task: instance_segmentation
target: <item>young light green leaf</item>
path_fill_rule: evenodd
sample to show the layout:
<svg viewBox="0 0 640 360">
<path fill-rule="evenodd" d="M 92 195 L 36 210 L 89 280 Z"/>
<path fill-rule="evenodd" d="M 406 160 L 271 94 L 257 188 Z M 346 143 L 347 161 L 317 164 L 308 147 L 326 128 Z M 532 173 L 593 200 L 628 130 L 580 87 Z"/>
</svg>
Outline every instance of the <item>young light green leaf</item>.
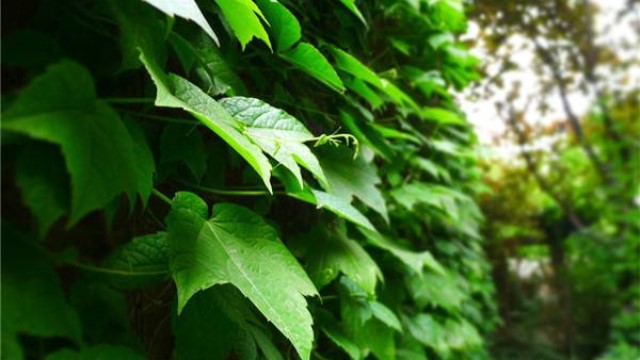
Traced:
<svg viewBox="0 0 640 360">
<path fill-rule="evenodd" d="M 18 98 L 3 115 L 2 129 L 23 134 L 35 139 L 59 145 L 65 158 L 71 181 L 71 212 L 69 224 L 73 224 L 89 212 L 105 207 L 113 198 L 123 192 L 127 193 L 131 202 L 135 201 L 136 193 L 146 193 L 146 189 L 138 187 L 144 182 L 139 181 L 131 138 L 126 128 L 115 112 L 103 102 L 96 98 L 93 81 L 89 72 L 79 64 L 69 61 L 63 61 L 49 67 L 45 73 L 34 80 L 21 92 Z"/>
<path fill-rule="evenodd" d="M 218 135 L 243 157 L 254 169 L 263 181 L 268 190 L 271 191 L 270 177 L 271 171 L 271 166 L 268 160 L 259 147 L 252 143 L 240 130 L 244 124 L 230 116 L 227 111 L 216 101 L 190 82 L 176 75 L 166 76 L 158 67 L 154 60 L 143 53 L 141 58 L 153 80 L 157 89 L 155 105 L 159 106 L 184 109 L 190 113 Z"/>
<path fill-rule="evenodd" d="M 301 28 L 297 19 L 286 7 L 275 0 L 256 0 L 257 3 L 270 25 L 269 30 L 276 43 L 278 52 L 286 51 L 295 45 L 301 38 Z"/>
<path fill-rule="evenodd" d="M 309 244 L 307 264 L 307 272 L 318 288 L 322 288 L 336 278 L 340 271 L 347 276 L 370 294 L 374 294 L 377 281 L 383 277 L 376 263 L 358 243 L 347 237 L 346 229 L 343 224 L 331 232 L 329 229 L 317 227 L 311 230 Z"/>
<path fill-rule="evenodd" d="M 309 43 L 301 42 L 295 47 L 279 54 L 282 58 L 326 85 L 333 90 L 342 93 L 344 90 L 344 86 L 333 67 L 319 50 Z"/>
<path fill-rule="evenodd" d="M 163 231 L 158 233 L 134 238 L 128 243 L 117 249 L 104 260 L 102 267 L 103 273 L 110 284 L 116 287 L 128 289 L 129 288 L 138 288 L 157 284 L 167 280 L 170 274 L 169 269 L 167 235 Z"/>
<path fill-rule="evenodd" d="M 203 30 L 219 45 L 219 41 L 215 33 L 206 20 L 199 8 L 195 0 L 142 0 L 144 1 L 172 17 L 175 15 L 194 22 Z"/>
<path fill-rule="evenodd" d="M 421 117 L 426 120 L 431 120 L 439 124 L 446 125 L 467 125 L 467 122 L 461 117 L 457 114 L 451 111 L 439 108 L 429 107 L 423 107 L 420 112 Z"/>
<path fill-rule="evenodd" d="M 261 40 L 271 49 L 271 44 L 268 36 L 259 18 L 266 20 L 260 10 L 252 0 L 215 0 L 232 30 L 244 49 L 247 44 L 255 37 Z"/>
<path fill-rule="evenodd" d="M 303 185 L 302 175 L 298 164 L 310 171 L 324 186 L 328 187 L 327 181 L 317 158 L 304 143 L 315 138 L 304 125 L 295 118 L 284 111 L 273 107 L 259 99 L 240 97 L 232 97 L 221 100 L 220 104 L 226 109 L 229 114 L 246 125 L 244 132 L 250 139 L 264 151 L 292 172 L 302 187 Z"/>
<path fill-rule="evenodd" d="M 354 196 L 381 215 L 388 222 L 388 217 L 386 204 L 381 192 L 376 186 L 381 182 L 376 172 L 376 167 L 372 164 L 365 161 L 363 157 L 359 157 L 354 160 L 351 151 L 345 147 L 333 148 L 335 147 L 325 147 L 319 155 L 320 163 L 329 183 L 330 188 L 329 192 L 334 195 L 341 198 L 350 199 Z"/>
<path fill-rule="evenodd" d="M 316 295 L 317 291 L 300 265 L 278 238 L 276 231 L 259 216 L 246 208 L 234 204 L 219 203 L 213 208 L 214 217 L 207 220 L 207 204 L 192 193 L 178 193 L 174 199 L 171 213 L 167 219 L 169 231 L 170 257 L 170 267 L 178 289 L 178 309 L 180 313 L 191 297 L 197 292 L 218 284 L 230 283 L 242 292 L 268 320 L 272 322 L 291 342 L 302 359 L 309 359 L 313 340 L 312 319 L 306 307 L 305 295 Z"/>
</svg>

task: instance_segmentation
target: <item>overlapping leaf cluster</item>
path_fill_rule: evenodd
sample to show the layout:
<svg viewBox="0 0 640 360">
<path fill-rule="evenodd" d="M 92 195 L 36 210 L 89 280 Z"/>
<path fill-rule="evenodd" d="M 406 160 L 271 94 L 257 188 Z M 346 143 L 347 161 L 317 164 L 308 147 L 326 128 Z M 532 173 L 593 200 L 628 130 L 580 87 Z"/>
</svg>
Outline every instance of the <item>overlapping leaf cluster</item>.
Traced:
<svg viewBox="0 0 640 360">
<path fill-rule="evenodd" d="M 485 357 L 483 335 L 493 326 L 492 289 L 477 227 L 483 218 L 472 197 L 480 189 L 473 149 L 476 140 L 452 94 L 476 78 L 476 61 L 455 38 L 465 27 L 464 9 L 460 0 L 388 1 L 216 0 L 207 2 L 98 0 L 82 2 L 41 0 L 31 19 L 7 34 L 2 64 L 19 75 L 3 89 L 3 151 L 8 156 L 2 171 L 21 194 L 3 225 L 2 351 L 10 358 L 76 358 L 281 359 L 285 358 L 474 359 Z M 25 224 L 18 202 L 27 207 L 33 219 Z"/>
</svg>

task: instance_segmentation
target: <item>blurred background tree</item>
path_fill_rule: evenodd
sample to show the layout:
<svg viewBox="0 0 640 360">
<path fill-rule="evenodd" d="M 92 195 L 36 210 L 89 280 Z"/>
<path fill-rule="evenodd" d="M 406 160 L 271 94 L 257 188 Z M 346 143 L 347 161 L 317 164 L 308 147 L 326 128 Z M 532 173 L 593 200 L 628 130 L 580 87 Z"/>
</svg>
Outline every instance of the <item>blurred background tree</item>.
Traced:
<svg viewBox="0 0 640 360">
<path fill-rule="evenodd" d="M 494 149 L 485 159 L 485 183 L 490 188 L 481 203 L 488 221 L 485 231 L 487 246 L 493 265 L 503 323 L 495 335 L 494 352 L 497 359 L 640 359 L 640 213 L 639 209 L 640 133 L 640 3 L 636 1 L 572 1 L 560 0 L 508 2 L 489 0 L 474 3 L 472 18 L 476 24 L 469 41 L 481 49 L 486 79 L 470 94 L 480 106 L 495 106 L 491 109 L 471 109 L 477 123 L 489 123 L 493 139 L 485 139 Z"/>
</svg>

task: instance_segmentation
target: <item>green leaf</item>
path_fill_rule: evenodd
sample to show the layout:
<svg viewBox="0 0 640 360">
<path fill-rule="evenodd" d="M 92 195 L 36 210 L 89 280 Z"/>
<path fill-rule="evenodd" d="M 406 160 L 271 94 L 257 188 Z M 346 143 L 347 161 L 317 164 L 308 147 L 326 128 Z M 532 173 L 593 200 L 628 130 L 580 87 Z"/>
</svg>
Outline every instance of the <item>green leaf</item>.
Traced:
<svg viewBox="0 0 640 360">
<path fill-rule="evenodd" d="M 461 306 L 466 296 L 464 292 L 460 289 L 455 278 L 451 276 L 431 273 L 426 273 L 421 276 L 417 275 L 411 275 L 407 277 L 407 284 L 411 295 L 419 308 L 423 308 L 429 304 L 439 306 L 451 312 L 456 312 Z"/>
<path fill-rule="evenodd" d="M 59 280 L 45 254 L 37 247 L 14 230 L 3 224 L 2 231 L 2 290 L 1 297 L 2 315 L 1 324 L 3 336 L 11 337 L 17 333 L 43 337 L 67 337 L 79 343 L 81 336 L 81 331 L 79 319 L 74 309 L 67 304 Z"/>
<path fill-rule="evenodd" d="M 343 79 L 344 83 L 346 87 L 350 90 L 354 92 L 367 101 L 371 106 L 374 109 L 380 108 L 384 103 L 383 99 L 365 83 L 365 82 L 358 78 L 352 79 Z"/>
<path fill-rule="evenodd" d="M 410 251 L 391 241 L 388 238 L 377 232 L 362 228 L 357 228 L 369 241 L 373 245 L 377 247 L 388 251 L 407 266 L 416 274 L 421 274 L 425 266 L 438 273 L 444 275 L 445 271 L 441 264 L 433 257 L 429 251 L 418 252 Z"/>
<path fill-rule="evenodd" d="M 420 116 L 424 119 L 428 120 L 432 120 L 438 124 L 447 125 L 467 125 L 467 123 L 464 119 L 454 112 L 439 108 L 427 107 L 423 107 L 420 112 Z"/>
<path fill-rule="evenodd" d="M 329 192 L 334 195 L 341 198 L 350 199 L 354 196 L 381 215 L 388 222 L 388 218 L 386 204 L 381 192 L 376 186 L 381 182 L 376 172 L 376 167 L 371 163 L 367 163 L 362 156 L 355 159 L 354 160 L 350 150 L 345 147 L 324 147 L 319 157 L 321 165 L 329 184 L 330 188 Z"/>
<path fill-rule="evenodd" d="M 407 328 L 412 336 L 417 340 L 424 345 L 438 350 L 439 353 L 445 353 L 448 347 L 446 337 L 446 333 L 444 327 L 430 315 L 422 313 L 407 318 L 406 320 Z"/>
<path fill-rule="evenodd" d="M 194 22 L 203 30 L 219 45 L 219 41 L 215 33 L 206 20 L 199 8 L 195 0 L 143 0 L 166 14 L 172 17 L 175 15 Z"/>
<path fill-rule="evenodd" d="M 123 293 L 102 282 L 97 282 L 89 277 L 84 277 L 71 286 L 69 300 L 81 319 L 84 338 L 88 343 L 113 342 L 119 343 L 136 344 L 138 338 L 133 332 L 130 325 L 130 320 L 127 302 Z"/>
<path fill-rule="evenodd" d="M 248 327 L 249 330 L 253 336 L 257 344 L 264 356 L 266 360 L 284 360 L 280 352 L 275 346 L 270 338 L 266 335 L 264 331 L 256 326 L 249 324 Z"/>
<path fill-rule="evenodd" d="M 260 148 L 251 142 L 241 131 L 243 124 L 229 115 L 227 111 L 216 101 L 190 82 L 176 75 L 166 76 L 158 67 L 156 62 L 143 53 L 141 58 L 153 80 L 157 89 L 156 106 L 185 109 L 206 126 L 217 134 L 244 158 L 254 169 L 263 181 L 268 190 L 271 191 L 270 177 L 271 171 L 271 166 L 268 159 L 263 154 Z"/>
<path fill-rule="evenodd" d="M 260 10 L 252 0 L 215 0 L 222 11 L 226 20 L 244 49 L 247 44 L 255 37 L 261 40 L 271 49 L 271 44 L 268 36 L 258 16 L 264 19 L 264 17 Z"/>
<path fill-rule="evenodd" d="M 188 126 L 177 124 L 170 124 L 165 127 L 160 140 L 161 158 L 160 163 L 183 162 L 194 176 L 196 180 L 200 180 L 206 171 L 207 162 L 204 144 L 201 132 L 194 126 Z"/>
<path fill-rule="evenodd" d="M 237 325 L 226 315 L 217 302 L 215 289 L 209 289 L 195 294 L 186 305 L 179 316 L 174 319 L 173 325 L 176 341 L 176 355 L 178 359 L 197 360 L 205 358 L 213 360 L 223 360 L 227 358 L 236 335 Z"/>
<path fill-rule="evenodd" d="M 326 85 L 333 90 L 342 93 L 344 90 L 344 86 L 337 74 L 335 70 L 322 53 L 312 45 L 305 42 L 301 42 L 295 47 L 279 54 L 284 59 L 298 68 Z"/>
<path fill-rule="evenodd" d="M 124 123 L 132 140 L 133 160 L 135 171 L 135 186 L 140 196 L 141 202 L 145 207 L 153 189 L 154 175 L 156 171 L 154 157 L 143 129 L 139 124 L 129 119 L 125 119 Z M 132 210 L 135 203 L 131 202 L 130 207 Z"/>
<path fill-rule="evenodd" d="M 321 183 L 327 186 L 327 181 L 317 158 L 304 143 L 313 139 L 314 137 L 301 122 L 281 109 L 277 109 L 258 99 L 241 97 L 224 98 L 220 103 L 231 116 L 243 122 L 246 126 L 244 133 L 257 145 L 264 151 L 292 172 L 302 187 L 304 183 L 298 164 L 310 171 Z"/>
<path fill-rule="evenodd" d="M 360 11 L 355 4 L 355 0 L 340 0 L 341 3 L 354 15 L 366 26 L 367 26 L 366 20 Z"/>
<path fill-rule="evenodd" d="M 314 189 L 310 189 L 315 201 L 311 202 L 317 205 L 318 208 L 324 208 L 334 213 L 339 216 L 356 224 L 375 231 L 375 227 L 371 223 L 362 213 L 350 204 L 349 200 L 339 196 Z"/>
<path fill-rule="evenodd" d="M 318 309 L 318 310 L 314 317 L 325 335 L 333 342 L 347 353 L 352 360 L 361 360 L 361 353 L 359 347 L 344 333 L 343 329 L 339 326 L 339 322 L 335 319 L 331 313 L 323 309 Z"/>
<path fill-rule="evenodd" d="M 133 240 L 117 249 L 103 262 L 103 270 L 110 284 L 117 287 L 124 288 L 138 288 L 146 286 L 153 285 L 166 281 L 169 276 L 169 268 L 167 234 L 163 232 L 134 238 Z"/>
<path fill-rule="evenodd" d="M 69 61 L 63 61 L 49 67 L 45 73 L 34 80 L 21 92 L 18 98 L 3 115 L 2 129 L 27 135 L 32 138 L 60 145 L 71 179 L 71 212 L 69 224 L 73 224 L 89 212 L 105 207 L 115 196 L 127 191 L 130 201 L 134 202 L 136 191 L 142 195 L 147 191 L 144 187 L 138 188 L 141 183 L 134 154 L 134 149 L 130 135 L 123 123 L 111 108 L 96 98 L 93 81 L 88 71 L 79 64 Z"/>
<path fill-rule="evenodd" d="M 403 331 L 399 320 L 392 310 L 385 305 L 379 302 L 375 301 L 368 302 L 373 315 L 373 316 L 389 327 L 400 332 Z"/>
<path fill-rule="evenodd" d="M 297 19 L 286 7 L 275 0 L 256 0 L 257 3 L 270 25 L 269 30 L 277 46 L 278 52 L 286 51 L 295 45 L 301 38 L 301 28 Z"/>
<path fill-rule="evenodd" d="M 379 76 L 356 58 L 348 53 L 336 47 L 331 47 L 330 50 L 336 62 L 336 68 L 348 73 L 380 89 L 385 88 Z"/>
<path fill-rule="evenodd" d="M 65 164 L 59 148 L 51 145 L 39 144 L 30 144 L 23 149 L 16 162 L 16 182 L 22 194 L 23 201 L 29 208 L 37 220 L 39 237 L 43 239 L 48 230 L 52 225 L 69 211 L 70 203 L 69 177 L 65 170 Z"/>
<path fill-rule="evenodd" d="M 200 34 L 194 37 L 190 37 L 188 40 L 175 33 L 171 33 L 169 40 L 177 55 L 185 71 L 189 73 L 193 71 L 201 82 L 201 88 L 207 89 L 206 93 L 212 96 L 216 96 L 221 94 L 234 95 L 240 95 L 248 93 L 244 83 L 227 62 L 218 48 L 212 45 L 210 39 Z"/>
<path fill-rule="evenodd" d="M 130 360 L 144 360 L 145 357 L 129 348 L 123 346 L 109 345 L 99 345 L 84 349 L 79 352 L 67 349 L 60 350 L 47 356 L 44 360 L 88 360 L 107 359 Z"/>
<path fill-rule="evenodd" d="M 343 224 L 332 231 L 324 227 L 315 227 L 309 235 L 307 266 L 307 272 L 316 285 L 320 289 L 336 278 L 340 271 L 369 293 L 374 295 L 377 281 L 382 275 L 377 265 L 365 250 L 355 241 L 348 238 Z"/>
<path fill-rule="evenodd" d="M 217 284 L 230 283 L 240 290 L 260 311 L 270 321 L 291 341 L 301 358 L 309 359 L 313 337 L 311 316 L 306 307 L 305 295 L 316 295 L 317 291 L 297 261 L 280 241 L 275 230 L 264 222 L 260 216 L 243 207 L 231 204 L 217 203 L 213 210 L 214 217 L 207 220 L 207 205 L 195 195 L 190 193 L 178 193 L 174 199 L 172 210 L 168 218 L 171 269 L 178 288 L 178 312 L 182 310 L 194 294 Z"/>
</svg>

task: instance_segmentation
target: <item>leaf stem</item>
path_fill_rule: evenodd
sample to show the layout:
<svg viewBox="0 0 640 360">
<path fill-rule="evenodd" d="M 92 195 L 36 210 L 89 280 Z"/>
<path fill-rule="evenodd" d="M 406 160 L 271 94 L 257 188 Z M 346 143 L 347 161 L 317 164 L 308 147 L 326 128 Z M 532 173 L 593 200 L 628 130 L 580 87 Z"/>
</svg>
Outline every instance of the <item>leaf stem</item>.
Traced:
<svg viewBox="0 0 640 360">
<path fill-rule="evenodd" d="M 198 190 L 210 193 L 217 195 L 238 196 L 255 196 L 272 195 L 266 190 L 239 190 L 219 189 L 201 186 L 184 182 L 182 183 L 197 190 Z M 273 195 L 280 194 L 287 194 L 283 191 L 274 191 Z"/>
<path fill-rule="evenodd" d="M 66 265 L 70 265 L 84 270 L 100 273 L 116 275 L 129 276 L 156 276 L 169 274 L 169 271 L 131 271 L 114 269 L 110 268 L 106 268 L 85 264 L 77 262 L 65 262 Z"/>
<path fill-rule="evenodd" d="M 154 188 L 152 191 L 152 194 L 159 198 L 161 200 L 168 204 L 170 206 L 172 206 L 173 203 L 171 199 L 164 194 L 162 193 L 158 190 Z"/>
<path fill-rule="evenodd" d="M 143 113 L 139 112 L 126 110 L 122 109 L 118 109 L 118 111 L 127 114 L 151 119 L 156 120 L 160 120 L 165 122 L 182 124 L 189 125 L 199 125 L 199 122 L 192 120 L 176 118 L 169 117 L 150 114 Z"/>
</svg>

